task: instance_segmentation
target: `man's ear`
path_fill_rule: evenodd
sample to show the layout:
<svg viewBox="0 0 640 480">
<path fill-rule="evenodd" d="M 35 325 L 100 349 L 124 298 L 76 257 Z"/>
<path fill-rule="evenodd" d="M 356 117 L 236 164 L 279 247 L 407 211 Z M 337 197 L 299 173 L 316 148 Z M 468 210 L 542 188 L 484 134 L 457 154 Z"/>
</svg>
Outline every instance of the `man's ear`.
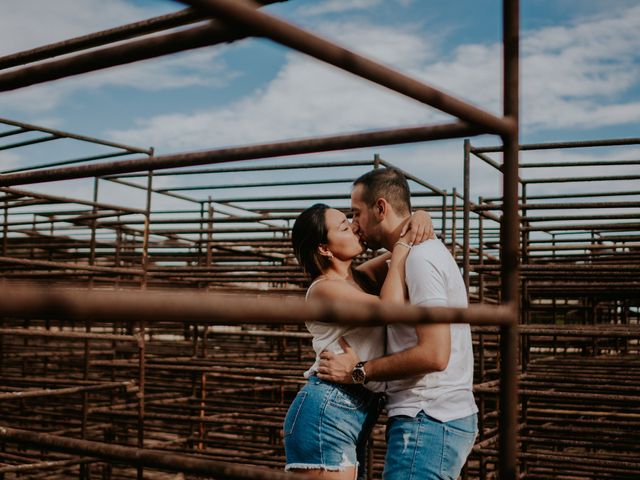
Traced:
<svg viewBox="0 0 640 480">
<path fill-rule="evenodd" d="M 375 217 L 378 222 L 382 221 L 388 213 L 389 209 L 389 204 L 384 198 L 380 197 L 381 198 L 376 199 L 375 204 L 374 202 L 373 210 Z"/>
</svg>

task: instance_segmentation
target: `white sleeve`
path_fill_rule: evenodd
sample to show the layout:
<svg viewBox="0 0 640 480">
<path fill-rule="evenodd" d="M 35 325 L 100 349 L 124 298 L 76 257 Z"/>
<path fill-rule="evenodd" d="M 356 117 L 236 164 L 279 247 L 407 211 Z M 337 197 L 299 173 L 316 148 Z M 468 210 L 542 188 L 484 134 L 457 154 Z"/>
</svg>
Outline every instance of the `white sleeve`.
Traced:
<svg viewBox="0 0 640 480">
<path fill-rule="evenodd" d="M 423 256 L 416 255 L 408 258 L 406 265 L 406 280 L 409 296 L 410 303 L 415 305 L 432 306 L 448 306 L 448 299 L 444 274 L 433 262 Z"/>
</svg>

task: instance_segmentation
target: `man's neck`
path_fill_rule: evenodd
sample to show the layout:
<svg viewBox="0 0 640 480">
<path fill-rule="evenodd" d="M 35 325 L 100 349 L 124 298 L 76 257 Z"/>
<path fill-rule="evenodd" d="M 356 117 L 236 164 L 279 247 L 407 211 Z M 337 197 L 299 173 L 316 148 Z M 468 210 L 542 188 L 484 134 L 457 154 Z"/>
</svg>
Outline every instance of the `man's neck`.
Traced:
<svg viewBox="0 0 640 480">
<path fill-rule="evenodd" d="M 392 251 L 397 241 L 400 240 L 400 234 L 404 226 L 410 221 L 411 215 L 408 215 L 404 217 L 398 217 L 391 222 L 389 226 L 388 233 L 384 236 L 383 241 L 383 246 L 387 251 Z"/>
</svg>

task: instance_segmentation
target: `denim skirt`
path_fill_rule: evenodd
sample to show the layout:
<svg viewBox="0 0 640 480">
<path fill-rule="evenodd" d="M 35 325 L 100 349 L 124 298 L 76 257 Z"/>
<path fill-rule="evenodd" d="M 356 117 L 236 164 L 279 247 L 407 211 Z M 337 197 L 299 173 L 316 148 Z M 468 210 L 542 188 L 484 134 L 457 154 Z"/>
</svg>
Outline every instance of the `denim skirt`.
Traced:
<svg viewBox="0 0 640 480">
<path fill-rule="evenodd" d="M 306 384 L 298 393 L 289 409 L 284 422 L 284 441 L 286 456 L 286 470 L 297 469 L 319 469 L 329 471 L 342 471 L 349 467 L 355 467 L 358 471 L 358 478 L 364 478 L 365 473 L 366 443 L 376 421 L 382 405 L 381 395 L 373 392 L 360 385 L 342 385 L 324 381 L 315 376 L 311 376 Z"/>
</svg>

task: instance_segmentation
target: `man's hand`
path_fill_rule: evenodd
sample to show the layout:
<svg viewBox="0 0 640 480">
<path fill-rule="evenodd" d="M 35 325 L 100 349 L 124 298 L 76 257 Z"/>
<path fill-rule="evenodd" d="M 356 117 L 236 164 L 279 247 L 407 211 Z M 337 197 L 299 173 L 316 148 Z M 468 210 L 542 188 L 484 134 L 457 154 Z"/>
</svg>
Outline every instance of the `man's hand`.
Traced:
<svg viewBox="0 0 640 480">
<path fill-rule="evenodd" d="M 430 239 L 435 239 L 432 220 L 430 214 L 423 210 L 417 210 L 411 217 L 410 221 L 406 224 L 404 226 L 401 232 L 400 239 L 412 245 L 416 245 Z"/>
<path fill-rule="evenodd" d="M 320 353 L 320 362 L 318 370 L 318 377 L 322 380 L 338 383 L 348 384 L 353 383 L 352 376 L 352 371 L 355 366 L 360 360 L 357 354 L 345 339 L 341 337 L 338 341 L 345 353 L 341 354 L 336 354 L 326 350 Z"/>
</svg>

